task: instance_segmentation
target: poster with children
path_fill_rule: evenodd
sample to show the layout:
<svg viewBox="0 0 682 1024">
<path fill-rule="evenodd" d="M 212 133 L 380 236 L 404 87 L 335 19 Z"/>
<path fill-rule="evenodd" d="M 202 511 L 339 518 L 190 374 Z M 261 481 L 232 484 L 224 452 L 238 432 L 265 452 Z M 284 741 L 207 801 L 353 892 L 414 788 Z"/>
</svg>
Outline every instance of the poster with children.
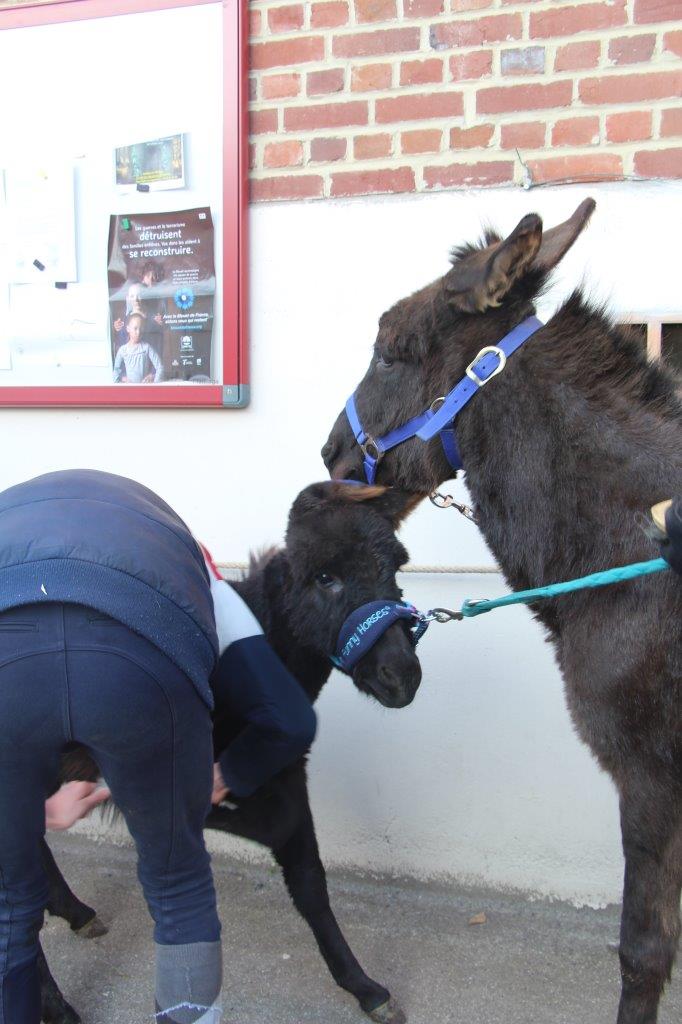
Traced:
<svg viewBox="0 0 682 1024">
<path fill-rule="evenodd" d="M 114 383 L 137 384 L 169 382 L 212 383 L 212 343 L 215 289 L 214 232 L 210 209 L 204 207 L 177 212 L 113 215 L 110 219 L 108 254 L 108 277 L 113 377 Z"/>
</svg>

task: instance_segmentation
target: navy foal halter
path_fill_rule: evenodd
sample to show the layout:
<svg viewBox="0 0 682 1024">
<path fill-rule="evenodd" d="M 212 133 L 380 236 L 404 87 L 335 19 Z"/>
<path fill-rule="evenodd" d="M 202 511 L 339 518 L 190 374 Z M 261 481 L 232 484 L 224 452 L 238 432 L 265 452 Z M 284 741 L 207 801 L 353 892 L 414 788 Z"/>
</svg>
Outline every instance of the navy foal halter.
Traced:
<svg viewBox="0 0 682 1024">
<path fill-rule="evenodd" d="M 345 411 L 355 438 L 363 453 L 365 474 L 368 483 L 373 485 L 378 465 L 385 452 L 414 436 L 426 442 L 438 434 L 446 457 L 453 470 L 457 471 L 463 468 L 454 432 L 454 420 L 460 411 L 479 389 L 489 380 L 504 369 L 507 359 L 544 324 L 536 316 L 531 316 L 518 325 L 495 346 L 487 346 L 481 349 L 473 361 L 466 367 L 465 376 L 447 395 L 437 398 L 425 412 L 413 418 L 379 438 L 367 434 L 363 428 L 356 408 L 355 393 L 347 400 Z"/>
<path fill-rule="evenodd" d="M 426 617 L 420 614 L 414 606 L 401 602 L 380 600 L 367 603 L 354 610 L 345 620 L 339 633 L 335 655 L 331 656 L 332 663 L 342 671 L 349 674 L 357 663 L 377 642 L 390 626 L 400 619 L 410 620 L 411 639 L 415 646 L 427 628 Z"/>
</svg>

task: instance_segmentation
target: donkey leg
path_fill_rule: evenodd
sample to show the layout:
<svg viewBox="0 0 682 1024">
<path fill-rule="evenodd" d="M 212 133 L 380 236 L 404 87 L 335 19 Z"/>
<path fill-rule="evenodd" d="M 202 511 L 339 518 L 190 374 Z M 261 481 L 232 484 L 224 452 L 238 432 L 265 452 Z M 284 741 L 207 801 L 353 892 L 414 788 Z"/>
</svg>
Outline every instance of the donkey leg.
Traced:
<svg viewBox="0 0 682 1024">
<path fill-rule="evenodd" d="M 321 861 L 310 810 L 307 805 L 298 828 L 284 844 L 272 851 L 282 870 L 285 882 L 296 908 L 311 928 L 321 953 L 336 983 L 355 997 L 364 1011 L 378 1024 L 404 1024 L 406 1018 L 403 1012 L 392 1000 L 387 990 L 367 976 L 353 954 L 341 931 L 330 906 L 324 867 Z"/>
<path fill-rule="evenodd" d="M 41 843 L 41 852 L 48 879 L 49 892 L 47 910 L 53 916 L 60 917 L 69 923 L 71 929 L 81 936 L 87 938 L 99 937 L 107 933 L 107 929 L 98 918 L 95 910 L 80 901 L 70 889 L 58 866 L 47 842 L 43 839 Z"/>
<path fill-rule="evenodd" d="M 65 999 L 60 990 L 50 970 L 41 946 L 39 946 L 38 961 L 38 968 L 41 991 L 41 1013 L 43 1024 L 81 1024 L 81 1018 Z"/>
<path fill-rule="evenodd" d="M 680 897 L 682 885 L 682 794 L 669 783 L 665 785 L 643 772 L 631 778 L 621 796 L 621 822 L 626 866 L 621 924 L 620 953 L 622 984 L 618 1024 L 656 1024 L 659 1000 L 666 983 L 670 978 L 680 933 Z"/>
</svg>

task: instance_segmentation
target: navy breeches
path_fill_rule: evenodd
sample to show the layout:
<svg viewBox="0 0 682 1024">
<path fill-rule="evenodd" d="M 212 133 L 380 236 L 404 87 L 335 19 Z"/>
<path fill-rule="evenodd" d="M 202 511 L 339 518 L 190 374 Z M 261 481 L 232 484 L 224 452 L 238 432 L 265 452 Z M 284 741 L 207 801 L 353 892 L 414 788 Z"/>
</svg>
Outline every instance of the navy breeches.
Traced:
<svg viewBox="0 0 682 1024">
<path fill-rule="evenodd" d="M 125 818 L 137 848 L 139 876 L 155 927 L 155 941 L 163 945 L 218 942 L 220 933 L 210 862 L 203 840 L 203 826 L 212 792 L 212 733 L 210 712 L 187 677 L 159 649 L 115 620 L 79 605 L 42 604 L 16 608 L 0 614 L 0 1024 L 40 1024 L 40 1006 L 36 956 L 48 890 L 39 847 L 45 831 L 45 800 L 57 786 L 60 755 L 65 743 L 78 742 L 89 749 Z"/>
</svg>

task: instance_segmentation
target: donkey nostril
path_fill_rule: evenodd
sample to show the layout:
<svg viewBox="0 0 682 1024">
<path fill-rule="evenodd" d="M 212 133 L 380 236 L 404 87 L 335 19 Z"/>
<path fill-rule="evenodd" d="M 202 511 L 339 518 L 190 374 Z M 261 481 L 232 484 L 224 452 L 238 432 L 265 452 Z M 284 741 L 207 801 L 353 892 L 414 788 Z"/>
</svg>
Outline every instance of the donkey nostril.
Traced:
<svg viewBox="0 0 682 1024">
<path fill-rule="evenodd" d="M 355 460 L 345 459 L 336 460 L 332 458 L 325 463 L 332 480 L 354 480 L 364 482 L 364 477 L 362 467 L 358 467 Z"/>
<path fill-rule="evenodd" d="M 395 675 L 391 669 L 384 665 L 381 665 L 378 670 L 378 675 L 381 683 L 387 687 L 394 687 L 397 681 Z"/>
</svg>

